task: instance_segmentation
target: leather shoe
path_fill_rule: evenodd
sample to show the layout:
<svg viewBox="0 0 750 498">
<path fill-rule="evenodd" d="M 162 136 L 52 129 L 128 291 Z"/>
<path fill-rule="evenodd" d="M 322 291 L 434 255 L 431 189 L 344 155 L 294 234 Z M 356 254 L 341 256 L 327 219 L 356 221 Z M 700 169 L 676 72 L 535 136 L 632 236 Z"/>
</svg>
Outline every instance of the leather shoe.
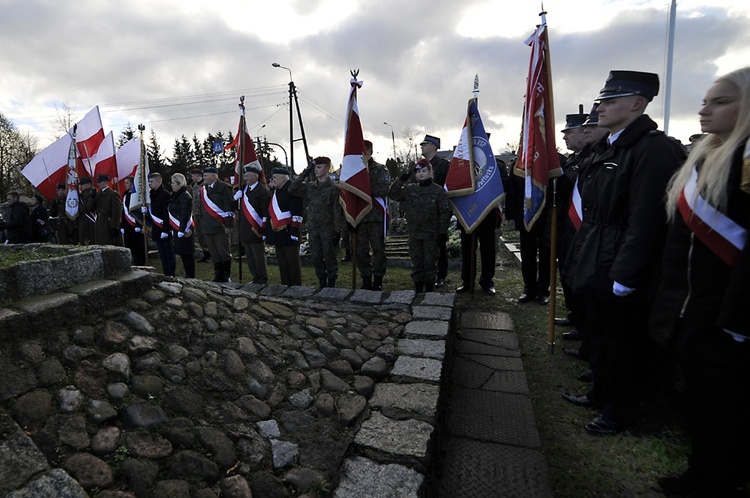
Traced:
<svg viewBox="0 0 750 498">
<path fill-rule="evenodd" d="M 603 416 L 600 415 L 592 421 L 584 426 L 585 431 L 592 435 L 602 436 L 603 435 L 613 435 L 619 433 L 622 429 L 616 424 L 608 420 Z"/>
<path fill-rule="evenodd" d="M 441 277 L 437 278 L 435 285 L 435 287 L 441 287 L 445 285 L 445 278 L 439 278 Z"/>
<path fill-rule="evenodd" d="M 592 370 L 588 370 L 577 376 L 578 381 L 589 383 L 593 382 L 593 372 Z"/>
<path fill-rule="evenodd" d="M 539 296 L 537 300 L 541 305 L 548 305 L 549 303 L 549 296 Z"/>
<path fill-rule="evenodd" d="M 565 340 L 576 341 L 585 339 L 584 338 L 584 334 L 576 329 L 571 330 L 562 334 L 562 338 Z"/>
<path fill-rule="evenodd" d="M 584 355 L 581 354 L 579 349 L 563 347 L 562 351 L 565 355 L 578 359 L 583 360 L 587 360 L 588 358 Z"/>
<path fill-rule="evenodd" d="M 581 395 L 573 394 L 565 392 L 562 395 L 563 399 L 577 406 L 586 407 L 594 407 L 596 406 L 585 394 Z"/>
<path fill-rule="evenodd" d="M 492 296 L 496 295 L 496 289 L 492 286 L 488 287 L 483 287 L 483 290 L 486 295 Z"/>
<path fill-rule="evenodd" d="M 569 326 L 573 325 L 569 318 L 565 317 L 567 318 L 555 318 L 554 321 L 555 325 L 560 326 Z"/>
<path fill-rule="evenodd" d="M 535 298 L 535 296 L 530 295 L 526 293 L 523 293 L 518 299 L 519 304 L 520 303 L 525 303 L 533 301 Z"/>
<path fill-rule="evenodd" d="M 460 287 L 456 288 L 455 292 L 458 293 L 465 293 L 470 291 L 469 287 L 465 285 L 461 285 Z"/>
</svg>

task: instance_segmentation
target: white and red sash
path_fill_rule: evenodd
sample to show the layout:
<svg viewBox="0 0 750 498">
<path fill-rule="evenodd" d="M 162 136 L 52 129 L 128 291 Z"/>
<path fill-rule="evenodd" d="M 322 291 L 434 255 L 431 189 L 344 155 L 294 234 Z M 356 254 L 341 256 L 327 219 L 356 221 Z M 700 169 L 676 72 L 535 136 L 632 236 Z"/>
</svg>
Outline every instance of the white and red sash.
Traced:
<svg viewBox="0 0 750 498">
<path fill-rule="evenodd" d="M 152 221 L 159 229 L 163 229 L 164 227 L 164 220 L 154 215 L 151 209 L 151 206 L 149 206 L 149 215 L 152 220 Z"/>
<path fill-rule="evenodd" d="M 137 219 L 131 214 L 126 203 L 123 203 L 123 211 L 125 220 L 126 220 L 131 227 L 136 227 L 139 223 Z"/>
<path fill-rule="evenodd" d="M 703 196 L 696 195 L 698 172 L 694 169 L 685 187 L 681 193 L 678 204 L 682 217 L 688 227 L 707 247 L 731 267 L 735 267 L 748 238 L 748 231 L 708 203 Z"/>
<path fill-rule="evenodd" d="M 274 194 L 269 205 L 269 211 L 271 226 L 274 231 L 280 231 L 292 223 L 292 216 L 290 211 L 282 211 L 278 203 L 276 192 Z"/>
<path fill-rule="evenodd" d="M 390 214 L 388 210 L 388 199 L 384 197 L 373 197 L 373 206 L 384 214 L 384 237 L 387 236 L 387 231 L 390 221 Z"/>
<path fill-rule="evenodd" d="M 234 217 L 234 213 L 230 212 L 226 212 L 213 202 L 208 196 L 208 192 L 206 186 L 202 186 L 200 189 L 201 196 L 204 207 L 207 213 L 219 222 L 223 223 L 226 218 Z"/>
<path fill-rule="evenodd" d="M 262 236 L 263 219 L 250 203 L 246 193 L 250 187 L 248 186 L 243 193 L 241 205 L 242 205 L 242 211 L 253 232 L 260 237 Z"/>
<path fill-rule="evenodd" d="M 576 180 L 571 196 L 568 213 L 569 218 L 576 230 L 579 230 L 583 219 L 582 206 L 582 201 L 578 185 L 578 177 Z"/>
<path fill-rule="evenodd" d="M 180 220 L 173 216 L 171 212 L 168 211 L 169 219 L 169 224 L 173 230 L 179 232 L 180 230 Z M 190 232 L 194 224 L 193 218 L 191 214 L 186 227 L 185 232 Z"/>
</svg>

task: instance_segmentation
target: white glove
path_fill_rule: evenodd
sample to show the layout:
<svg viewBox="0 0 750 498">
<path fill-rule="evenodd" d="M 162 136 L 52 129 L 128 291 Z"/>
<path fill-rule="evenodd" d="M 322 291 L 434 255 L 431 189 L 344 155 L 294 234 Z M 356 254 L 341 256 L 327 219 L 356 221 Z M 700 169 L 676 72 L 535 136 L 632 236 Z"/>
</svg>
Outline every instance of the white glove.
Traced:
<svg viewBox="0 0 750 498">
<path fill-rule="evenodd" d="M 180 232 L 177 233 L 178 238 L 183 238 L 185 235 L 185 233 L 180 231 Z"/>
<path fill-rule="evenodd" d="M 145 214 L 146 213 L 148 212 L 148 208 L 146 206 L 142 206 L 141 208 L 141 212 Z"/>
<path fill-rule="evenodd" d="M 135 229 L 134 229 L 136 233 L 139 233 L 143 230 L 139 227 L 135 227 Z"/>
<path fill-rule="evenodd" d="M 615 281 L 614 280 L 613 287 L 613 293 L 619 297 L 623 297 L 627 296 L 636 290 L 635 288 L 630 288 L 623 285 Z"/>
<path fill-rule="evenodd" d="M 125 229 L 123 228 L 120 229 L 120 230 L 123 235 L 125 233 Z"/>
<path fill-rule="evenodd" d="M 169 234 L 166 232 L 162 232 L 160 236 L 161 239 L 165 239 L 169 237 Z"/>
<path fill-rule="evenodd" d="M 242 191 L 240 190 L 238 190 L 233 197 L 233 198 L 235 201 L 240 199 L 242 196 Z"/>
<path fill-rule="evenodd" d="M 190 236 L 192 232 L 190 229 L 186 229 L 184 233 L 185 236 Z"/>
<path fill-rule="evenodd" d="M 291 235 L 290 234 L 290 239 L 296 242 L 297 241 L 299 240 L 297 236 Z"/>
<path fill-rule="evenodd" d="M 744 342 L 749 339 L 747 336 L 737 333 L 734 332 L 727 329 L 723 329 L 724 331 L 725 332 L 729 334 L 735 341 L 740 343 Z"/>
</svg>

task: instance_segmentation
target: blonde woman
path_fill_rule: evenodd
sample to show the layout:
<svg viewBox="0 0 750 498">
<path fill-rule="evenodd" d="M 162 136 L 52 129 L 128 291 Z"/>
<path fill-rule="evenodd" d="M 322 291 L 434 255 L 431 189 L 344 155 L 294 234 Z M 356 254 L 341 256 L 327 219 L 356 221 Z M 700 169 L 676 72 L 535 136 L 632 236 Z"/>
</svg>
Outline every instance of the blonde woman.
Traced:
<svg viewBox="0 0 750 498">
<path fill-rule="evenodd" d="M 193 199 L 188 189 L 186 178 L 183 174 L 175 173 L 171 179 L 172 194 L 168 205 L 169 224 L 173 234 L 174 253 L 180 256 L 185 270 L 186 277 L 195 279 L 194 240 Z"/>
<path fill-rule="evenodd" d="M 745 310 L 750 302 L 750 245 L 746 242 L 750 225 L 750 193 L 745 185 L 750 177 L 750 164 L 743 164 L 750 127 L 750 66 L 719 78 L 709 89 L 699 114 L 703 137 L 694 147 L 683 167 L 675 174 L 668 188 L 667 203 L 669 226 L 658 292 L 651 319 L 652 336 L 675 354 L 683 369 L 687 395 L 691 452 L 687 471 L 679 476 L 660 478 L 659 483 L 667 494 L 698 496 L 745 496 L 737 490 L 744 487 L 750 476 L 750 425 L 746 422 L 750 409 L 750 317 Z"/>
</svg>

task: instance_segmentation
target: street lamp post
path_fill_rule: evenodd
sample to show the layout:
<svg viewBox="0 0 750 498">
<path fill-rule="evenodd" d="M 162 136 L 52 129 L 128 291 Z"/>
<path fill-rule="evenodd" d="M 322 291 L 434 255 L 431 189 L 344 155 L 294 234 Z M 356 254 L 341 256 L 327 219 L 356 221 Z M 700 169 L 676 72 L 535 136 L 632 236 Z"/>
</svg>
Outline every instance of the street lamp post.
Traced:
<svg viewBox="0 0 750 498">
<path fill-rule="evenodd" d="M 288 168 L 289 164 L 287 153 L 284 147 L 277 143 L 272 142 L 268 142 L 267 140 L 263 142 L 265 147 L 266 147 L 270 145 L 276 146 L 280 148 L 283 152 L 285 157 L 285 163 Z"/>
<path fill-rule="evenodd" d="M 393 126 L 386 122 L 383 122 L 384 125 L 390 126 L 392 135 L 393 151 L 393 159 L 398 162 L 396 156 L 396 155 L 395 135 Z"/>
</svg>

